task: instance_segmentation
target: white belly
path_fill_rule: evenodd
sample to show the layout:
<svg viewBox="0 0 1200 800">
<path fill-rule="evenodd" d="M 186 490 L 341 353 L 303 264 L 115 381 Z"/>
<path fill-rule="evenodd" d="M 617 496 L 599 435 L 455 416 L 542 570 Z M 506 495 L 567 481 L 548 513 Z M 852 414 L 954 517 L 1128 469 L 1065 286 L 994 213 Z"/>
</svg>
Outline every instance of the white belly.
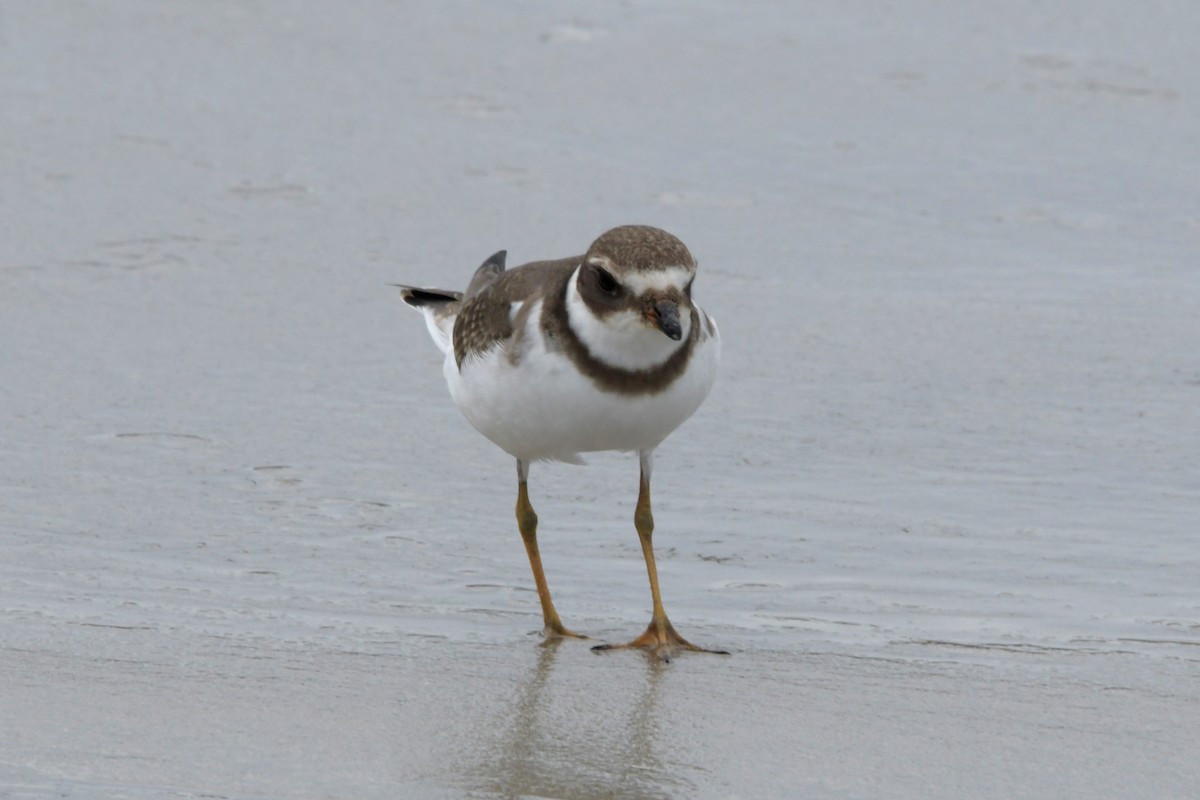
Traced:
<svg viewBox="0 0 1200 800">
<path fill-rule="evenodd" d="M 526 461 L 556 460 L 580 463 L 580 453 L 608 450 L 637 451 L 652 449 L 695 412 L 714 384 L 719 357 L 719 335 L 710 336 L 697 344 L 686 370 L 667 389 L 652 395 L 628 395 L 602 391 L 562 353 L 543 349 L 540 334 L 531 336 L 532 347 L 513 366 L 503 348 L 496 348 L 481 358 L 467 358 L 460 371 L 450 351 L 443 367 L 452 398 L 474 427 L 509 454 Z"/>
</svg>

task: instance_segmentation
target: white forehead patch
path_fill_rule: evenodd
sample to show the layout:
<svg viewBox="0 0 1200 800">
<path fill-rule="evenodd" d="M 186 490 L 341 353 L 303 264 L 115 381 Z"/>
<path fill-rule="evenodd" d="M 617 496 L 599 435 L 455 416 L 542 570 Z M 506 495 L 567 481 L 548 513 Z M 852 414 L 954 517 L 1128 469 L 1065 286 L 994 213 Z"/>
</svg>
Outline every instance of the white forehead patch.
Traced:
<svg viewBox="0 0 1200 800">
<path fill-rule="evenodd" d="M 673 288 L 682 291 L 692 279 L 695 273 L 693 268 L 679 266 L 674 266 L 648 271 L 632 271 L 621 275 L 621 281 L 628 290 L 637 297 L 649 291 L 663 291 Z"/>
</svg>

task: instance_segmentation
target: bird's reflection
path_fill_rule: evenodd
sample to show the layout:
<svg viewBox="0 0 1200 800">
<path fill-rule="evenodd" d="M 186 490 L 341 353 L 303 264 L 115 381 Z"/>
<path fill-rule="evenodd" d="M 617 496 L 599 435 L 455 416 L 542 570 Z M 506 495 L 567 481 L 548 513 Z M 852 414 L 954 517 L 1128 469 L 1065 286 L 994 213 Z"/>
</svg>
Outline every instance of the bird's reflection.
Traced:
<svg viewBox="0 0 1200 800">
<path fill-rule="evenodd" d="M 574 642 L 550 642 L 536 649 L 532 666 L 494 726 L 495 736 L 485 741 L 476 768 L 476 788 L 501 797 L 546 796 L 560 798 L 622 797 L 630 800 L 669 797 L 692 786 L 660 758 L 661 734 L 666 727 L 659 717 L 659 704 L 669 667 L 635 653 L 596 655 L 580 649 Z M 569 668 L 555 670 L 560 658 L 570 659 Z"/>
</svg>

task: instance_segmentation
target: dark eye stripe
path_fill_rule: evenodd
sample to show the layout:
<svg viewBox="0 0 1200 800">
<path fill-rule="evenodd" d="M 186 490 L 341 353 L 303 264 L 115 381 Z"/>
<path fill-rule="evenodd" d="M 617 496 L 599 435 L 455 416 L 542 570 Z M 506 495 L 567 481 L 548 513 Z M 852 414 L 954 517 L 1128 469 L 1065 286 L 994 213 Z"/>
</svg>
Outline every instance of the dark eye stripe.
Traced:
<svg viewBox="0 0 1200 800">
<path fill-rule="evenodd" d="M 618 285 L 614 277 L 608 272 L 602 268 L 596 267 L 597 284 L 601 290 L 609 294 L 616 294 Z"/>
</svg>

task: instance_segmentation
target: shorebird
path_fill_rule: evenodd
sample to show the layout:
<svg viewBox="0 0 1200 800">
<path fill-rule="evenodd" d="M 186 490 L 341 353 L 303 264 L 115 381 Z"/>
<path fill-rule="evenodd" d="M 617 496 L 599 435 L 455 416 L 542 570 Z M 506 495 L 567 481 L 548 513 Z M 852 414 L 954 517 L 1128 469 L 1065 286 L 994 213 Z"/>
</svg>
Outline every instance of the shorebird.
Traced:
<svg viewBox="0 0 1200 800">
<path fill-rule="evenodd" d="M 564 626 L 551 599 L 537 544 L 537 516 L 529 500 L 528 483 L 531 462 L 550 460 L 581 464 L 583 453 L 612 450 L 638 453 L 640 467 L 639 490 L 634 519 L 646 565 L 652 598 L 652 619 L 644 633 L 623 645 L 599 645 L 592 649 L 644 648 L 668 660 L 675 650 L 714 652 L 689 643 L 672 626 L 662 604 L 652 542 L 651 477 L 653 450 L 698 408 L 715 382 L 721 343 L 716 323 L 691 300 L 697 264 L 684 243 L 664 230 L 633 224 L 608 230 L 593 242 L 584 255 L 505 268 L 506 250 L 484 260 L 463 292 L 398 285 L 405 302 L 423 312 L 431 338 L 445 355 L 443 371 L 453 401 L 476 429 L 517 460 L 516 521 L 527 552 L 541 606 L 546 638 L 583 637 Z"/>
</svg>

